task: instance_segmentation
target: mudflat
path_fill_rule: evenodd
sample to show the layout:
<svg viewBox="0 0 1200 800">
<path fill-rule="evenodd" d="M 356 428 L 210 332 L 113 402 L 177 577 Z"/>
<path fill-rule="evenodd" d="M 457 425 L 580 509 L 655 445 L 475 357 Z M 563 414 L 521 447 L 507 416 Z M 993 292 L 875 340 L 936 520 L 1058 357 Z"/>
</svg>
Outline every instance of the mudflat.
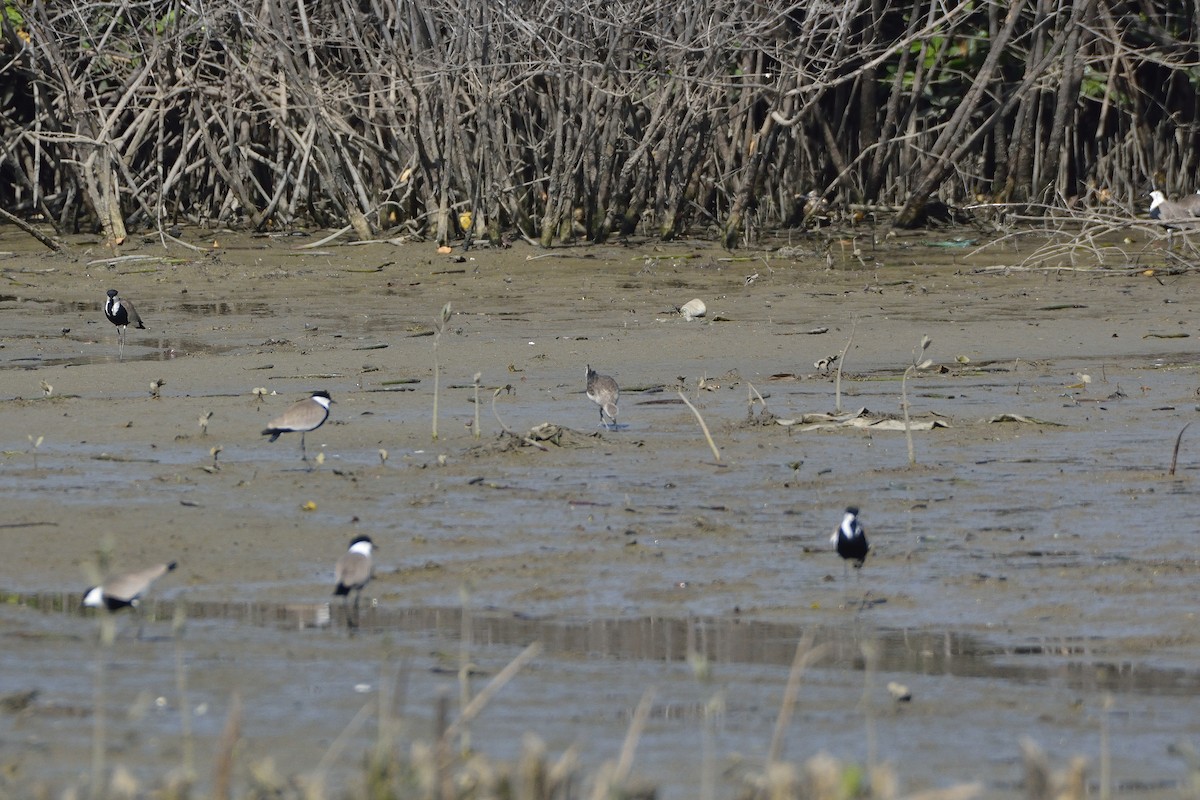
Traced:
<svg viewBox="0 0 1200 800">
<path fill-rule="evenodd" d="M 1200 643 L 1197 632 L 1196 479 L 1200 450 L 1184 431 L 1172 476 L 1175 439 L 1197 413 L 1196 276 L 1163 272 L 1161 249 L 1119 269 L 1019 269 L 1019 253 L 942 247 L 933 233 L 870 245 L 802 240 L 733 254 L 702 242 L 567 248 L 458 249 L 440 256 L 426 243 L 304 246 L 312 239 L 194 233 L 202 253 L 142 241 L 115 252 L 77 240 L 68 255 L 46 255 L 12 232 L 0 242 L 0 450 L 4 608 L 0 695 L 38 694 L 16 713 L 4 760 L 20 759 L 23 780 L 70 785 L 89 764 L 97 664 L 96 621 L 77 608 L 99 550 L 119 569 L 178 559 L 147 601 L 142 640 L 126 620 L 105 673 L 113 757 L 150 785 L 181 757 L 180 708 L 188 705 L 200 763 L 212 755 L 234 690 L 243 698 L 249 761 L 271 756 L 285 774 L 308 771 L 387 678 L 404 671 L 414 738 L 426 733 L 435 694 L 454 683 L 465 640 L 482 682 L 533 640 L 546 649 L 476 723 L 475 747 L 500 759 L 516 757 L 520 733 L 539 732 L 553 751 L 580 742 L 585 765 L 614 757 L 642 692 L 658 687 L 635 771 L 670 797 L 690 796 L 708 775 L 732 793 L 740 765 L 765 755 L 795 645 L 807 631 L 829 647 L 806 685 L 786 753 L 799 760 L 824 749 L 850 761 L 893 760 L 907 789 L 978 779 L 998 791 L 1015 785 L 1020 736 L 1099 763 L 1102 728 L 1110 738 L 1114 784 L 1138 795 L 1174 792 L 1187 770 L 1167 746 L 1195 731 Z M 379 545 L 357 630 L 331 595 L 334 561 L 360 533 Z M 319 388 L 335 400 L 328 423 L 306 435 L 307 463 L 295 433 L 268 444 L 264 423 Z M 846 575 L 828 540 L 846 505 L 859 506 L 873 548 L 862 570 Z M 605 428 L 584 392 L 587 364 L 621 384 L 616 430 Z M 101 307 L 108 288 L 134 303 L 146 325 L 121 346 Z M 329 774 L 348 785 L 370 731 L 360 732 Z M 725 705 L 703 765 L 696 743 L 717 694 Z M 913 688 L 913 702 L 896 705 L 884 687 L 893 678 Z M 914 424 L 912 465 L 900 417 L 906 392 Z M 706 316 L 686 321 L 675 310 L 698 297 Z M 711 659 L 712 675 L 689 669 L 689 651 Z M 186 611 L 186 634 L 171 640 L 174 609 Z M 176 654 L 190 677 L 186 697 L 178 690 Z"/>
</svg>

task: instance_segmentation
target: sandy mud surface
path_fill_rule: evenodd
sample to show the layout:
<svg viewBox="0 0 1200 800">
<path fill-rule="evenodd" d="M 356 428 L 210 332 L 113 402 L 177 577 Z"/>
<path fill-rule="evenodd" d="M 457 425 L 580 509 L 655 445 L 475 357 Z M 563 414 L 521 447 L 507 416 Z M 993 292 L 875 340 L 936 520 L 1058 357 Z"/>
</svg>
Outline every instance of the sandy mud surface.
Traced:
<svg viewBox="0 0 1200 800">
<path fill-rule="evenodd" d="M 806 676 L 784 749 L 795 760 L 826 751 L 853 762 L 891 761 L 907 790 L 980 779 L 994 793 L 1018 786 L 1020 737 L 1037 739 L 1058 764 L 1080 753 L 1097 769 L 1107 735 L 1114 785 L 1127 796 L 1173 796 L 1188 774 L 1172 747 L 1197 731 L 1200 648 L 1196 622 L 1199 430 L 1184 432 L 1175 475 L 1168 475 L 1177 434 L 1197 416 L 1197 278 L 1127 271 L 990 271 L 1021 256 L 929 246 L 938 233 L 899 239 L 857 261 L 816 249 L 731 254 L 701 243 L 432 253 L 428 244 L 299 247 L 312 239 L 218 236 L 220 249 L 201 254 L 141 243 L 115 253 L 77 241 L 71 257 L 45 255 L 12 233 L 0 245 L 0 544 L 0 643 L 0 757 L 8 781 L 62 787 L 87 781 L 98 701 L 105 707 L 107 756 L 149 786 L 192 757 L 204 782 L 235 692 L 243 705 L 242 781 L 269 757 L 280 775 L 324 774 L 332 787 L 350 786 L 374 729 L 353 719 L 386 692 L 413 739 L 428 738 L 438 696 L 459 697 L 456 672 L 466 652 L 476 691 L 533 641 L 544 649 L 472 725 L 474 748 L 496 759 L 516 758 L 524 732 L 538 733 L 554 755 L 575 743 L 588 769 L 616 756 L 640 698 L 654 690 L 633 773 L 671 798 L 692 797 L 708 781 L 725 797 L 762 769 L 796 644 L 808 632 L 827 650 Z M 146 603 L 143 638 L 127 617 L 111 654 L 97 648 L 97 619 L 78 610 L 89 564 L 106 547 L 116 568 L 179 560 Z M 933 364 L 906 381 L 914 420 L 945 425 L 914 433 L 914 467 L 901 430 L 824 425 L 804 415 L 836 411 L 835 377 L 814 366 L 848 345 L 840 387 L 840 408 L 876 420 L 900 414 L 901 378 L 924 334 Z M 377 568 L 355 636 L 331 596 L 333 563 L 357 533 L 378 542 Z M 330 422 L 306 436 L 309 470 L 293 433 L 270 445 L 260 434 L 267 420 L 317 388 L 335 398 Z M 849 504 L 858 505 L 874 549 L 862 571 L 845 578 L 828 536 Z M 618 430 L 605 430 L 583 390 L 587 363 L 622 384 Z M 134 302 L 146 323 L 122 348 L 100 308 L 108 287 Z M 706 318 L 684 322 L 673 309 L 696 297 L 707 303 Z M 721 454 L 718 464 L 679 390 L 699 409 Z M 432 439 L 435 346 L 441 369 L 437 440 Z M 913 700 L 896 704 L 887 683 L 906 684 Z M 447 301 L 453 313 L 439 338 L 436 318 Z M 177 639 L 169 620 L 178 613 L 188 621 Z"/>
</svg>

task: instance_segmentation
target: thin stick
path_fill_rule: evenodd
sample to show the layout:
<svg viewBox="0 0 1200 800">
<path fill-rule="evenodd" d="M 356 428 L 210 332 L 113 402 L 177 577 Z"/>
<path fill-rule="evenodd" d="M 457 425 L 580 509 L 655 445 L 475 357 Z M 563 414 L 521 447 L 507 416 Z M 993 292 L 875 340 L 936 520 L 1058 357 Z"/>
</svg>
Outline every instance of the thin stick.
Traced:
<svg viewBox="0 0 1200 800">
<path fill-rule="evenodd" d="M 494 391 L 491 402 L 491 406 L 493 414 L 498 423 L 505 432 L 509 434 L 513 433 L 509 427 L 504 423 L 499 414 L 496 405 L 496 400 L 500 393 L 511 387 L 509 385 L 507 386 L 498 388 Z"/>
<path fill-rule="evenodd" d="M 169 241 L 174 244 L 178 245 L 196 252 L 207 252 L 207 248 L 203 248 L 184 241 L 168 233 L 164 230 L 159 230 L 160 241 L 165 245 L 165 242 Z"/>
<path fill-rule="evenodd" d="M 438 327 L 435 333 L 433 345 L 434 357 L 434 387 L 432 433 L 432 438 L 435 442 L 438 438 L 438 418 L 440 375 L 440 364 L 438 356 L 438 345 L 447 323 L 451 315 L 451 303 L 447 302 L 442 308 L 438 322 Z"/>
<path fill-rule="evenodd" d="M 364 704 L 333 741 L 321 757 L 313 773 L 313 780 L 317 789 L 323 789 L 325 779 L 331 766 L 338 761 L 350 740 L 364 725 L 369 717 L 371 712 L 377 706 L 377 701 L 373 700 Z M 320 791 L 314 796 L 321 797 Z"/>
<path fill-rule="evenodd" d="M 239 694 L 235 692 L 232 697 L 231 707 L 224 727 L 218 740 L 214 767 L 213 788 L 213 800 L 229 800 L 232 796 L 232 785 L 235 748 L 241 737 L 242 706 Z"/>
<path fill-rule="evenodd" d="M 932 365 L 932 360 L 928 359 L 922 360 L 923 355 L 932 342 L 928 336 L 923 336 L 918 349 L 914 349 L 913 361 L 905 370 L 902 376 L 902 405 L 905 435 L 907 444 L 908 456 L 910 466 L 915 465 L 915 451 L 910 422 L 909 404 L 907 396 L 907 381 L 910 375 L 914 376 L 920 371 Z"/>
<path fill-rule="evenodd" d="M 460 713 L 459 717 L 444 729 L 441 739 L 447 743 L 464 727 L 483 711 L 492 698 L 526 665 L 541 653 L 542 647 L 540 642 L 535 641 L 528 646 L 485 686 Z"/>
<path fill-rule="evenodd" d="M 649 714 L 654 693 L 654 689 L 646 689 L 633 715 L 622 746 L 621 752 L 616 763 L 607 762 L 595 782 L 591 798 L 595 800 L 604 800 L 604 798 L 624 795 L 619 789 L 627 780 L 630 773 L 637 744 L 643 731 Z"/>
<path fill-rule="evenodd" d="M 1172 459 L 1169 471 L 1169 476 L 1174 476 L 1176 471 L 1178 457 L 1180 449 L 1183 434 L 1191 424 L 1190 421 L 1185 424 L 1178 434 L 1174 447 Z"/>
<path fill-rule="evenodd" d="M 105 796 L 106 712 L 106 674 L 111 646 L 115 637 L 115 626 L 112 614 L 102 607 L 98 613 L 100 620 L 100 639 L 96 656 L 96 678 L 94 692 L 94 714 L 91 773 L 91 798 L 101 798 Z"/>
<path fill-rule="evenodd" d="M 877 756 L 877 741 L 875 720 L 872 708 L 872 699 L 875 676 L 878 668 L 880 651 L 879 643 L 873 641 L 864 641 L 859 645 L 864 659 L 863 691 L 862 702 L 865 718 L 867 751 L 867 764 L 868 770 L 875 770 L 878 765 Z"/>
<path fill-rule="evenodd" d="M 186 667 L 184 662 L 182 630 L 186 614 L 183 602 L 176 602 L 173 622 L 174 650 L 177 689 L 179 696 L 181 730 L 182 736 L 182 766 L 185 780 L 191 785 L 195 780 L 195 745 L 188 688 Z"/>
<path fill-rule="evenodd" d="M 799 643 L 792 663 L 768 753 L 767 763 L 777 762 L 782 756 L 784 734 L 790 721 L 805 668 L 824 655 L 829 646 L 823 645 L 813 648 L 814 635 L 811 630 L 805 632 Z"/>
<path fill-rule="evenodd" d="M 447 691 L 441 690 L 437 695 L 435 708 L 436 756 L 436 783 L 441 792 L 436 796 L 444 800 L 453 800 L 455 795 L 451 773 L 451 760 L 449 744 L 450 739 L 448 735 L 449 727 L 448 723 L 450 699 Z"/>
<path fill-rule="evenodd" d="M 764 413 L 767 409 L 767 405 L 763 397 L 752 383 L 747 382 L 748 390 L 748 404 L 750 407 L 750 411 L 752 414 L 753 406 L 753 398 L 756 397 L 758 401 L 762 406 Z"/>
<path fill-rule="evenodd" d="M 479 393 L 481 377 L 481 372 L 476 372 L 473 377 L 474 393 L 474 427 L 473 432 L 476 439 L 481 438 L 480 422 L 479 399 Z"/>
<path fill-rule="evenodd" d="M 856 328 L 858 318 L 857 314 L 851 314 L 852 327 L 847 341 L 839 356 L 835 376 L 835 412 L 839 414 L 842 412 L 841 401 L 841 391 L 840 386 L 841 382 L 842 370 L 845 360 L 846 355 L 851 346 Z"/>
<path fill-rule="evenodd" d="M 720 453 L 715 443 L 705 422 L 697 408 L 690 402 L 682 392 L 677 392 L 678 396 L 688 407 L 693 413 L 698 421 L 706 440 L 716 460 L 719 464 L 721 460 Z"/>
<path fill-rule="evenodd" d="M 472 622 L 469 593 L 464 586 L 460 591 L 461 610 L 460 623 L 460 638 L 458 680 L 459 686 L 459 707 L 464 710 L 470 706 L 471 696 L 471 685 L 470 681 L 471 671 L 470 651 L 472 643 Z M 459 749 L 460 753 L 468 753 L 470 749 L 470 731 L 464 727 L 461 738 Z"/>
<path fill-rule="evenodd" d="M 27 233 L 35 238 L 48 248 L 56 252 L 63 252 L 63 246 L 55 240 L 43 234 L 33 226 L 2 208 L 0 208 L 0 217 L 17 226 Z"/>
<path fill-rule="evenodd" d="M 1114 698 L 1110 693 L 1106 693 L 1102 699 L 1101 720 L 1101 741 L 1099 787 L 1100 800 L 1111 800 L 1112 795 L 1111 776 L 1110 714 L 1114 703 Z"/>
<path fill-rule="evenodd" d="M 911 365 L 906 368 L 902 378 L 902 405 L 905 437 L 906 439 L 908 460 L 910 465 L 915 465 L 915 450 L 910 423 L 909 405 L 907 395 L 907 381 L 909 376 L 914 370 L 914 366 Z"/>
<path fill-rule="evenodd" d="M 650 711 L 655 693 L 653 688 L 647 688 L 644 693 L 635 711 L 625 738 L 620 755 L 613 774 L 613 781 L 619 784 L 624 783 L 631 771 L 636 748 Z"/>
<path fill-rule="evenodd" d="M 295 249 L 300 250 L 314 249 L 322 246 L 336 239 L 353 230 L 352 226 L 348 225 L 335 231 L 329 235 L 317 241 L 297 246 Z"/>
</svg>

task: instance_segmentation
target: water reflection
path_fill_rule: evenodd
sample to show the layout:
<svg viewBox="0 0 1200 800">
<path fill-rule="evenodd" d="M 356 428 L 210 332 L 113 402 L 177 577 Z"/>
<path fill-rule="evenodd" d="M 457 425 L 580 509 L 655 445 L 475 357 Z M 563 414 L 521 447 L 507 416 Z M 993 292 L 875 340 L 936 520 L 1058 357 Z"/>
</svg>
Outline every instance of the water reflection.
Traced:
<svg viewBox="0 0 1200 800">
<path fill-rule="evenodd" d="M 153 310 L 156 315 L 172 318 L 178 314 L 197 316 L 266 315 L 271 313 L 270 305 L 262 301 L 196 301 L 154 306 L 147 305 L 147 311 Z M 32 297 L 8 294 L 0 294 L 0 303 L 32 303 L 44 306 L 43 311 L 59 314 L 76 313 L 93 313 L 99 315 L 103 314 L 104 300 L 88 301 L 63 301 L 59 299 Z"/>
<path fill-rule="evenodd" d="M 216 346 L 196 340 L 161 337 L 155 340 L 148 337 L 144 342 L 135 341 L 126 344 L 123 355 L 116 344 L 99 352 L 64 355 L 59 354 L 47 356 L 39 354 L 18 356 L 0 364 L 0 369 L 17 369 L 32 370 L 47 367 L 74 366 L 145 361 L 170 361 L 184 355 L 193 356 L 214 356 L 232 352 L 238 349 L 239 345 L 224 345 Z M 70 339 L 92 345 L 92 339 Z"/>
<path fill-rule="evenodd" d="M 215 301 L 211 302 L 184 302 L 176 304 L 167 310 L 172 311 L 176 310 L 181 314 L 204 317 L 238 315 L 265 316 L 272 314 L 271 306 L 267 302 L 255 301 L 232 302 L 228 301 Z"/>
<path fill-rule="evenodd" d="M 829 651 L 816 668 L 865 670 L 864 643 L 872 643 L 878 655 L 876 669 L 886 673 L 990 679 L 1023 684 L 1052 684 L 1076 691 L 1191 696 L 1200 690 L 1200 671 L 1106 660 L 1099 639 L 1052 639 L 1009 647 L 992 646 L 972 634 L 947 631 L 881 630 L 848 617 L 845 624 L 819 627 L 811 632 Z M 586 620 L 530 617 L 492 610 L 467 612 L 472 647 L 522 647 L 539 640 L 547 656 L 568 659 L 595 659 L 681 663 L 696 653 L 717 664 L 789 667 L 798 642 L 808 630 L 798 625 L 733 617 L 651 617 Z M 146 600 L 139 610 L 145 622 L 170 622 L 181 603 L 187 620 L 221 621 L 299 631 L 326 628 L 348 631 L 345 611 L 340 604 L 190 601 Z M 447 607 L 387 608 L 364 606 L 356 635 L 405 634 L 457 641 L 464 630 L 463 609 Z M 0 602 L 63 614 L 93 614 L 81 607 L 81 594 L 0 594 Z"/>
</svg>

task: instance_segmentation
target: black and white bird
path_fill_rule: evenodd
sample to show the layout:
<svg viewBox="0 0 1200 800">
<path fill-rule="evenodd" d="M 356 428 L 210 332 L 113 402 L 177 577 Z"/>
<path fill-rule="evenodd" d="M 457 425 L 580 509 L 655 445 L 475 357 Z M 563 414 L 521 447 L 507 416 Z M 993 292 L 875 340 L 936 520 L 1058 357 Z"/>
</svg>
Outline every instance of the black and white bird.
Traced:
<svg viewBox="0 0 1200 800">
<path fill-rule="evenodd" d="M 142 595 L 150 588 L 153 583 L 167 573 L 176 569 L 177 563 L 173 561 L 167 563 L 159 564 L 137 571 L 111 577 L 101 584 L 87 589 L 84 593 L 82 603 L 86 607 L 104 608 L 112 613 L 125 608 L 137 606 Z"/>
<path fill-rule="evenodd" d="M 836 551 L 843 560 L 845 573 L 849 561 L 853 561 L 856 569 L 861 568 L 870 548 L 864 529 L 858 518 L 859 511 L 858 507 L 848 507 L 839 526 L 835 530 L 831 538 L 831 542 L 836 543 Z"/>
<path fill-rule="evenodd" d="M 132 303 L 119 297 L 119 292 L 115 289 L 108 289 L 104 309 L 106 318 L 117 327 L 119 346 L 124 344 L 126 328 L 131 325 L 139 329 L 145 329 L 143 322 Z"/>
<path fill-rule="evenodd" d="M 261 434 L 270 437 L 269 441 L 274 443 L 283 433 L 301 432 L 302 460 L 307 461 L 305 445 L 305 434 L 320 427 L 328 419 L 330 406 L 334 402 L 327 391 L 321 390 L 312 393 L 310 397 L 294 404 L 280 415 L 270 421 Z"/>
<path fill-rule="evenodd" d="M 618 413 L 619 388 L 617 383 L 612 377 L 599 374 L 587 364 L 586 369 L 586 391 L 587 397 L 599 406 L 601 423 L 607 429 L 611 420 L 612 428 L 616 427 L 616 417 Z"/>
<path fill-rule="evenodd" d="M 348 603 L 350 593 L 354 592 L 354 609 L 358 608 L 362 591 L 372 578 L 374 545 L 369 536 L 362 535 L 356 537 L 351 541 L 348 551 L 339 558 L 335 566 L 335 575 L 336 585 L 334 591 L 334 596 L 342 596 L 344 605 Z M 349 618 L 353 626 L 353 618 Z"/>
</svg>

